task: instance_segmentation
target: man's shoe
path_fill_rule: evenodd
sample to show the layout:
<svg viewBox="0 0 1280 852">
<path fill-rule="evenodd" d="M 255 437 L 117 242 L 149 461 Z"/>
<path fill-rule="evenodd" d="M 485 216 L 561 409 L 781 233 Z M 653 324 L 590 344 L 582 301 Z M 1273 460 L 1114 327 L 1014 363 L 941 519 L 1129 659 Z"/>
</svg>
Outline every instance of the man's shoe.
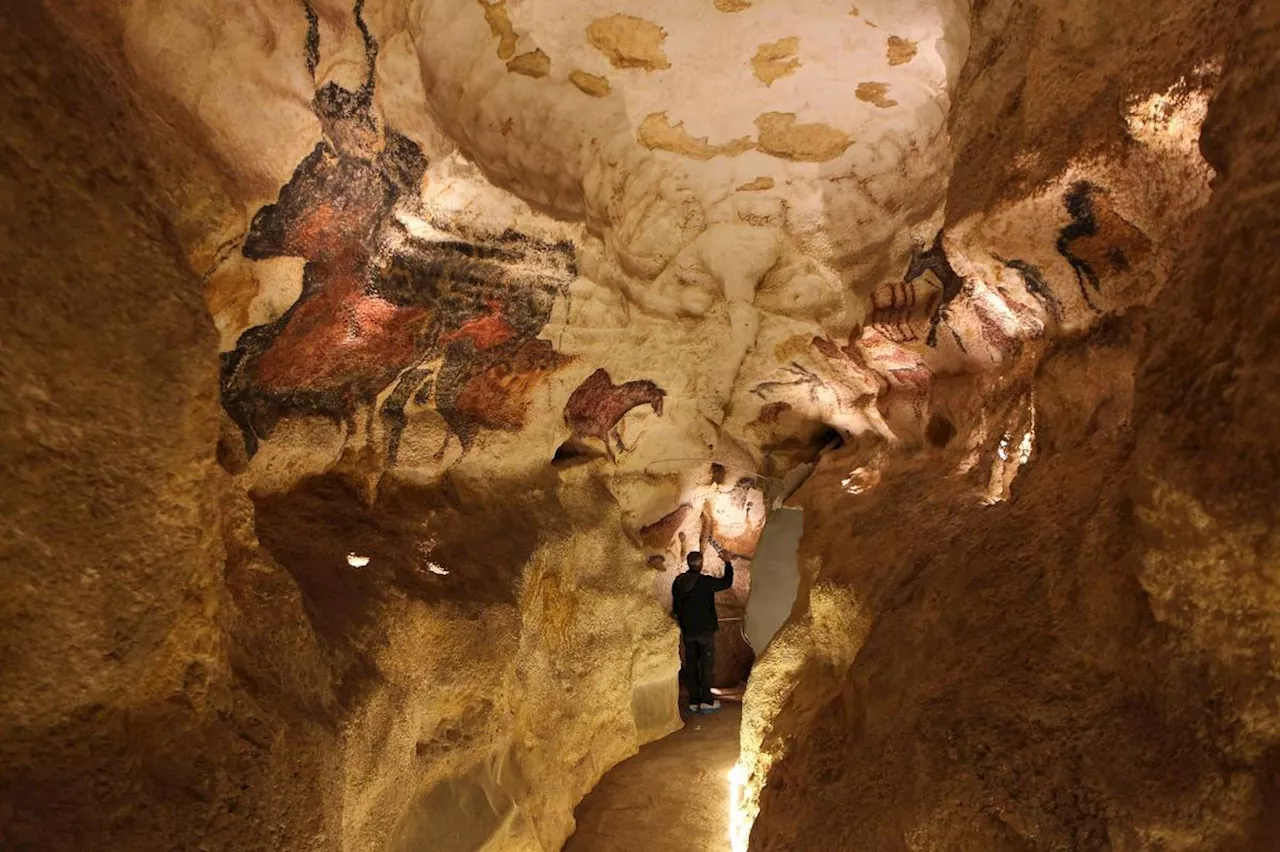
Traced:
<svg viewBox="0 0 1280 852">
<path fill-rule="evenodd" d="M 703 703 L 699 705 L 699 711 L 703 713 L 709 713 L 717 711 L 721 708 L 721 704 L 718 699 L 710 703 Z"/>
<path fill-rule="evenodd" d="M 689 713 L 694 714 L 699 713 L 699 705 L 695 704 L 688 704 L 687 707 Z"/>
</svg>

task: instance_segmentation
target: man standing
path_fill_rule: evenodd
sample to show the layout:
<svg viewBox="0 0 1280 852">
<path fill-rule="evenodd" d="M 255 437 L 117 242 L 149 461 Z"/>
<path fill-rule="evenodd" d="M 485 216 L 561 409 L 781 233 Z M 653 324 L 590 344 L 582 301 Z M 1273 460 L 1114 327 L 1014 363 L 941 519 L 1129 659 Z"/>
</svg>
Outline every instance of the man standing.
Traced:
<svg viewBox="0 0 1280 852">
<path fill-rule="evenodd" d="M 720 702 L 712 696 L 711 689 L 714 668 L 715 638 L 718 622 L 714 598 L 715 593 L 729 589 L 733 582 L 733 567 L 731 561 L 725 560 L 723 577 L 717 578 L 702 574 L 703 560 L 701 552 L 693 551 L 687 555 L 688 570 L 675 578 L 672 587 L 672 613 L 680 627 L 685 655 L 684 669 L 688 691 L 688 711 L 693 712 L 711 712 L 720 708 Z"/>
</svg>

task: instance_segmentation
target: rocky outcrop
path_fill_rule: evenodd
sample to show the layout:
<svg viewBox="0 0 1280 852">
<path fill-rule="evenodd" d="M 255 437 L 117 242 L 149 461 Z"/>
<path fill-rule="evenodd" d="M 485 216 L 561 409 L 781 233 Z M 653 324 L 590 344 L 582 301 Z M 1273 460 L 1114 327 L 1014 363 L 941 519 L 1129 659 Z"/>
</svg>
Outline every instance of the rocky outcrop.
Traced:
<svg viewBox="0 0 1280 852">
<path fill-rule="evenodd" d="M 215 335 L 194 279 L 157 197 L 156 179 L 138 153 L 148 138 L 113 77 L 72 49 L 38 6 L 0 9 L 0 94 L 8 120 L 0 131 L 7 166 L 0 177 L 7 218 L 2 252 L 4 366 L 0 399 L 4 570 L 0 574 L 3 663 L 0 667 L 0 844 L 10 849 L 77 848 L 105 844 L 128 848 L 173 848 L 186 824 L 218 829 L 241 794 L 215 760 L 253 784 L 262 770 L 248 767 L 243 696 L 234 695 L 220 622 L 223 558 L 219 516 L 226 481 L 210 453 L 217 431 Z"/>
<path fill-rule="evenodd" d="M 752 765 L 760 810 L 751 834 L 751 849 L 794 849 L 820 846 L 902 849 L 1269 849 L 1274 845 L 1280 719 L 1274 714 L 1277 568 L 1266 544 L 1276 523 L 1276 451 L 1268 424 L 1270 359 L 1253 360 L 1276 306 L 1270 288 L 1239 283 L 1274 278 L 1268 250 L 1249 249 L 1260 232 L 1275 232 L 1273 207 L 1256 188 L 1275 182 L 1275 11 L 1216 4 L 1171 20 L 1200 29 L 1194 38 L 1184 29 L 1169 72 L 1151 77 L 1150 53 L 1137 65 L 1146 74 L 1133 84 L 1160 86 L 1230 46 L 1202 147 L 1217 175 L 1208 204 L 1188 218 L 1178 243 L 1140 247 L 1123 225 L 1108 225 L 1080 189 L 1066 195 L 1071 217 L 1057 248 L 1081 277 L 1078 304 L 1105 297 L 1120 267 L 1106 258 L 1167 253 L 1168 280 L 1147 310 L 1115 317 L 1082 336 L 1057 340 L 1023 379 L 1034 400 L 1034 450 L 1019 453 L 1021 426 L 975 466 L 964 461 L 967 426 L 943 446 L 911 459 L 877 459 L 853 451 L 830 456 L 799 498 L 806 508 L 803 596 L 784 634 L 756 668 L 744 743 L 757 750 Z M 966 170 L 964 132 L 949 216 L 965 214 L 973 201 L 955 189 L 1014 191 L 1007 177 L 988 184 Z M 1001 55 L 977 41 L 970 63 L 1025 52 L 1054 55 L 1033 37 L 1001 29 Z M 874 467 L 875 486 L 832 501 L 855 468 Z M 965 75 L 994 92 L 1000 66 L 978 65 Z M 1074 132 L 1111 138 L 1118 128 L 1087 121 Z M 1007 166 L 987 151 L 982 179 Z M 1009 487 L 1005 459 L 1026 462 Z M 1117 157 L 1099 140 L 1100 159 Z M 1107 203 L 1133 203 L 1114 191 Z"/>
</svg>

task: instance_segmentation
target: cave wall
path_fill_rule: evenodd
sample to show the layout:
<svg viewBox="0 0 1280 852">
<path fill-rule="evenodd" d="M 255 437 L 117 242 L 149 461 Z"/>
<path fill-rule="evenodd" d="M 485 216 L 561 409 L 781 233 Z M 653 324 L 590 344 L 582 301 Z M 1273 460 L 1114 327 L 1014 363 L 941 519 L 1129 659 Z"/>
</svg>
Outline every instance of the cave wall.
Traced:
<svg viewBox="0 0 1280 852">
<path fill-rule="evenodd" d="M 523 480 L 496 479 L 483 468 L 451 481 L 378 483 L 358 453 L 310 469 L 289 466 L 262 487 L 245 475 L 248 424 L 270 423 L 278 400 L 297 406 L 297 395 L 259 393 L 255 420 L 242 418 L 209 306 L 210 284 L 190 267 L 219 254 L 205 245 L 237 207 L 217 164 L 187 144 L 193 134 L 163 122 L 120 74 L 110 48 L 38 8 L 3 9 L 5 128 L 5 262 L 3 699 L 0 703 L 0 844 L 9 849 L 175 849 L 197 843 L 219 849 L 557 848 L 572 829 L 572 808 L 606 768 L 677 725 L 675 631 L 652 597 L 644 553 L 624 535 L 616 501 L 584 469 Z M 289 227 L 267 221 L 257 244 L 290 237 Z M 484 343 L 496 320 L 463 331 L 464 343 Z M 340 362 L 348 380 L 379 380 L 358 365 Z M 328 261 L 352 246 L 319 246 Z M 357 551 L 370 561 L 357 570 L 345 557 Z M 303 434 L 296 455 L 316 455 Z M 339 386 L 339 405 L 360 400 Z"/>
<path fill-rule="evenodd" d="M 246 779 L 246 745 L 222 714 L 234 711 L 227 692 L 229 673 L 220 621 L 222 557 L 218 506 L 226 484 L 210 453 L 217 431 L 215 338 L 198 286 L 156 195 L 156 180 L 140 152 L 148 140 L 127 97 L 110 74 L 75 51 L 39 7 L 9 4 L 0 10 L 4 107 L 2 188 L 6 214 L 3 272 L 3 473 L 4 556 L 0 706 L 0 844 L 11 849 L 80 848 L 105 843 L 123 848 L 172 848 L 184 826 L 215 827 L 240 795 L 229 778 Z M 228 769 L 218 775 L 211 761 L 219 753 Z M 132 806 L 128 797 L 153 804 L 149 812 Z"/>
<path fill-rule="evenodd" d="M 759 808 L 751 834 L 751 849 L 829 848 L 1022 850 L 1041 849 L 1272 849 L 1276 843 L 1280 788 L 1276 596 L 1276 471 L 1274 361 L 1266 350 L 1275 311 L 1275 204 L 1278 24 L 1275 4 L 1181 6 L 1177 15 L 1094 34 L 1109 45 L 1143 42 L 1153 50 L 1178 32 L 1166 79 L 1215 56 L 1226 59 L 1200 144 L 1216 175 L 1208 203 L 1171 230 L 1183 236 L 1153 250 L 1166 253 L 1170 275 L 1146 309 L 1117 313 L 1086 334 L 1050 343 L 1032 374 L 1034 446 L 1002 498 L 993 501 L 985 466 L 975 470 L 954 445 L 876 466 L 873 487 L 851 493 L 847 483 L 869 460 L 854 450 L 827 459 L 798 498 L 806 509 L 801 596 L 792 618 L 756 669 L 743 732 Z M 1053 44 L 1087 23 L 1052 3 L 1008 30 L 975 31 L 969 92 L 996 91 L 1004 55 L 1054 58 Z M 963 165 L 981 137 L 966 138 L 964 106 L 953 123 L 959 160 L 948 215 L 964 218 L 972 203 L 958 188 L 990 195 L 1013 189 L 987 180 L 1018 160 L 1016 133 L 977 174 Z M 1012 110 L 1072 109 L 1081 91 L 1072 82 L 1039 103 L 1010 104 Z M 1073 133 L 1100 141 L 1114 136 L 1113 117 L 1086 117 Z M 1064 23 L 1058 35 L 1038 37 L 1057 14 Z M 1155 55 L 1142 47 L 1136 67 L 1149 69 Z M 978 4 L 978 19 L 1011 4 Z M 1042 144 L 1024 121 L 1024 147 Z M 1138 36 L 1149 27 L 1169 28 L 1148 42 Z M 1117 74 L 1110 86 L 1132 85 L 1134 78 Z M 1051 85 L 1029 75 L 1027 87 Z"/>
<path fill-rule="evenodd" d="M 572 828 L 572 806 L 608 767 L 675 725 L 676 631 L 664 612 L 672 575 L 691 548 L 715 548 L 739 563 L 726 615 L 741 613 L 759 527 L 793 470 L 838 443 L 798 499 L 807 511 L 797 606 L 755 671 L 743 729 L 761 849 L 860 841 L 873 848 L 1177 847 L 1259 837 L 1272 739 L 1265 546 L 1267 492 L 1265 286 L 1268 190 L 1270 12 L 1227 0 L 1134 7 L 1098 3 L 815 1 L 799 16 L 762 4 L 654 3 L 640 18 L 591 2 L 565 8 L 459 0 L 327 2 L 49 0 L 44 9 L 4 9 L 8 210 L 5 337 L 6 607 L 0 835 L 13 848 L 175 848 L 194 838 L 223 849 L 557 848 Z M 1204 143 L 1218 183 L 1197 144 L 1206 103 L 1218 93 Z M 1208 584 L 1229 557 L 1241 576 Z"/>
</svg>

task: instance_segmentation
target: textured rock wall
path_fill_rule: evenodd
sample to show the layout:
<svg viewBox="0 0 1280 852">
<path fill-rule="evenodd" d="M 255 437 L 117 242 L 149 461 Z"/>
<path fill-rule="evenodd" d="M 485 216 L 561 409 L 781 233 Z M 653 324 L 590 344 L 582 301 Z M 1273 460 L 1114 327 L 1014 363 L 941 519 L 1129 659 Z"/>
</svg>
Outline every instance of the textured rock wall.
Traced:
<svg viewBox="0 0 1280 852">
<path fill-rule="evenodd" d="M 386 350 L 339 357 L 297 335 L 298 353 L 263 367 L 263 346 L 218 364 L 218 336 L 189 263 L 227 257 L 207 247 L 235 208 L 236 183 L 188 147 L 190 125 L 169 126 L 119 82 L 110 37 L 79 9 L 71 21 L 7 7 L 3 10 L 5 127 L 5 350 L 3 699 L 0 703 L 0 845 L 13 849 L 366 849 L 557 848 L 572 829 L 572 808 L 606 768 L 675 726 L 675 630 L 653 597 L 644 552 L 627 538 L 616 502 L 587 469 L 559 470 L 539 459 L 540 477 L 505 475 L 481 462 L 444 481 L 389 477 L 365 453 L 323 450 L 331 412 L 285 425 L 291 456 L 248 458 L 258 433 L 278 426 L 280 410 L 312 413 L 317 399 L 347 415 L 380 380 Z M 255 217 L 244 255 L 300 254 L 321 281 L 308 296 L 362 306 L 368 294 L 340 274 L 369 257 L 342 214 L 380 222 L 411 159 L 345 160 L 340 146 L 362 143 L 340 120 L 330 145 L 302 165 L 277 205 Z M 514 401 L 484 396 L 483 379 L 501 359 L 462 358 L 450 435 L 463 439 L 476 421 L 499 431 L 522 413 L 519 387 L 497 377 Z M 538 312 L 520 301 L 506 319 L 463 297 L 464 316 L 444 331 L 477 350 L 496 345 L 518 365 L 530 337 L 517 322 Z M 475 262 L 410 258 L 465 267 L 455 277 L 491 287 L 493 263 L 483 249 L 456 244 L 443 250 Z M 387 260 L 389 303 L 411 314 L 419 282 Z M 377 421 L 408 455 L 421 437 L 386 415 Z M 241 396 L 236 369 L 255 356 L 260 377 Z M 499 262 L 521 264 L 519 235 L 494 249 Z M 204 293 L 220 323 L 217 276 L 205 276 Z M 287 384 L 299 369 L 310 396 Z M 536 267 L 521 280 L 539 285 Z"/>
<path fill-rule="evenodd" d="M 1133 160 L 1141 126 L 1116 151 L 1116 112 L 1094 119 L 1086 103 L 1140 103 L 1205 62 L 1226 60 L 1204 131 L 1203 149 L 1217 175 L 1208 203 L 1152 243 L 1155 267 L 1171 270 L 1146 310 L 1120 312 L 1081 336 L 1060 335 L 1025 379 L 1034 395 L 1033 450 L 1016 454 L 1020 425 L 995 457 L 974 466 L 954 443 L 908 459 L 877 460 L 853 448 L 827 459 L 799 497 L 807 509 L 801 599 L 790 623 L 755 668 L 744 735 L 759 806 L 750 848 L 1249 850 L 1274 849 L 1280 800 L 1280 683 L 1272 652 L 1279 635 L 1273 544 L 1277 499 L 1273 358 L 1265 350 L 1275 312 L 1275 212 L 1277 11 L 1273 4 L 1200 4 L 1141 21 L 1120 8 L 1105 33 L 1100 20 L 1052 3 L 984 32 L 984 16 L 1011 14 L 1018 4 L 979 4 L 966 95 L 990 106 L 1004 62 L 1095 65 L 1098 75 L 1047 80 L 1033 72 L 1007 105 L 1019 132 L 974 135 L 982 111 L 970 115 L 962 92 L 953 125 L 959 157 L 947 214 L 951 222 L 1018 190 L 1008 172 L 1025 166 L 1030 187 L 1066 166 L 1071 157 Z M 1114 75 L 1091 43 L 1136 45 L 1132 71 Z M 1082 295 L 1104 298 L 1120 271 L 1098 274 L 1100 288 L 1082 279 Z M 1056 112 L 1079 120 L 1038 132 L 1036 115 Z M 1133 193 L 1112 190 L 1116 204 L 1135 205 Z M 988 412 L 996 410 L 1000 387 L 987 387 Z"/>
<path fill-rule="evenodd" d="M 691 548 L 715 548 L 740 564 L 728 617 L 742 610 L 756 538 L 769 507 L 823 447 L 835 447 L 799 498 L 812 509 L 796 615 L 755 669 L 746 735 L 763 848 L 860 839 L 872 848 L 1112 843 L 1118 849 L 1210 843 L 1245 822 L 1270 742 L 1263 570 L 1215 586 L 1188 579 L 1187 552 L 1203 575 L 1265 533 L 1263 336 L 1228 343 L 1231 317 L 1267 317 L 1195 264 L 1239 264 L 1240 280 L 1267 279 L 1265 246 L 1235 252 L 1218 223 L 1245 239 L 1264 232 L 1270 162 L 1244 145 L 1266 139 L 1266 20 L 1233 42 L 1243 2 L 1112 4 L 866 0 L 804 4 L 658 2 L 626 13 L 605 2 L 138 0 L 48 0 L 50 12 L 6 9 L 7 189 L 19 214 L 7 234 L 6 417 L 6 643 L 2 836 L 19 848 L 152 848 L 391 849 L 556 848 L 571 829 L 572 806 L 608 766 L 675 725 L 676 632 L 664 613 L 672 574 Z M 1213 202 L 1198 129 L 1234 43 L 1206 146 L 1221 177 Z M 854 823 L 835 819 L 851 790 L 886 805 Z M 1202 802 L 1211 803 L 1198 841 L 1178 839 Z M 1208 445 L 1231 481 L 1193 463 Z M 1194 767 L 1182 776 L 1159 769 L 1168 753 Z M 1227 415 L 1247 426 L 1224 437 L 1212 430 Z"/>
<path fill-rule="evenodd" d="M 245 568 L 253 577 L 274 559 L 297 582 L 322 684 L 321 701 L 343 726 L 339 761 L 343 823 L 338 848 L 473 848 L 490 841 L 502 848 L 554 848 L 571 830 L 571 808 L 604 770 L 646 740 L 670 731 L 674 717 L 674 660 L 645 650 L 671 646 L 670 628 L 647 594 L 644 575 L 618 569 L 640 558 L 609 533 L 619 521 L 593 483 L 507 482 L 522 497 L 486 506 L 486 496 L 386 486 L 370 508 L 342 477 L 326 475 L 256 502 L 258 549 Z M 351 548 L 370 562 L 355 569 L 341 556 Z M 240 597 L 257 597 L 255 578 Z M 429 545 L 432 559 L 423 564 L 420 551 Z"/>
<path fill-rule="evenodd" d="M 232 793 L 215 770 L 213 754 L 230 767 L 245 757 L 244 743 L 220 714 L 234 711 L 220 617 L 222 554 L 218 517 L 224 483 L 209 451 L 217 431 L 215 338 L 195 280 L 156 197 L 156 183 L 140 153 L 146 139 L 126 98 L 103 68 L 78 56 L 38 7 L 8 4 L 0 12 L 3 171 L 0 178 L 6 221 L 3 248 L 3 442 L 3 560 L 0 602 L 0 844 L 7 848 L 173 848 L 181 826 L 217 823 L 216 801 Z"/>
</svg>

